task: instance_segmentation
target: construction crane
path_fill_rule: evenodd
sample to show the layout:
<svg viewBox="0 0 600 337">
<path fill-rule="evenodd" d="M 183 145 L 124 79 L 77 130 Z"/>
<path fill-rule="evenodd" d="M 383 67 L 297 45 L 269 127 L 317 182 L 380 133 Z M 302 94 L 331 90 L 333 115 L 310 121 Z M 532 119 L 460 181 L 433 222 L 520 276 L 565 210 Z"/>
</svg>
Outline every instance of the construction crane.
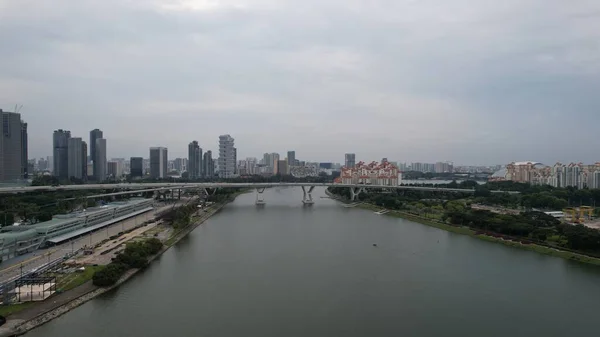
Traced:
<svg viewBox="0 0 600 337">
<path fill-rule="evenodd" d="M 18 105 L 16 104 L 15 106 L 14 113 L 20 113 L 18 112 L 22 109 L 23 105 Z"/>
</svg>

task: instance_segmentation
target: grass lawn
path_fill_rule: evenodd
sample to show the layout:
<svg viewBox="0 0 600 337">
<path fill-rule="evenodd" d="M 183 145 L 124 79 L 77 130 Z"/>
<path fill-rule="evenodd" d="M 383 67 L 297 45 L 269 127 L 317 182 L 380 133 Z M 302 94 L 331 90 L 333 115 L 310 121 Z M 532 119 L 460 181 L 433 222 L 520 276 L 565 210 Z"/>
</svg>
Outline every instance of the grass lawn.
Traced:
<svg viewBox="0 0 600 337">
<path fill-rule="evenodd" d="M 92 279 L 93 276 L 96 271 L 100 270 L 106 266 L 85 266 L 85 271 L 80 271 L 70 274 L 66 276 L 58 282 L 57 286 L 57 290 L 63 292 L 77 287 L 83 284 Z"/>
<path fill-rule="evenodd" d="M 24 303 L 14 304 L 4 305 L 0 305 L 0 315 L 5 316 L 5 317 L 15 313 L 19 312 L 32 306 L 35 305 L 35 302 L 28 302 Z"/>
</svg>

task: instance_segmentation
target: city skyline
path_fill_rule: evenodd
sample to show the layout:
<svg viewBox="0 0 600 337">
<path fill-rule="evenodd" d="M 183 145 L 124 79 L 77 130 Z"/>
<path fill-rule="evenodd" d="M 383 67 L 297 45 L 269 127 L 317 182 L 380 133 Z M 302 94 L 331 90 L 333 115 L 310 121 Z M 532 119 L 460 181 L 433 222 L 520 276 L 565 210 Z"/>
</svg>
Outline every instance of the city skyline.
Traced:
<svg viewBox="0 0 600 337">
<path fill-rule="evenodd" d="M 214 140 L 221 134 L 235 135 L 240 157 L 258 156 L 266 151 L 294 151 L 316 161 L 330 161 L 349 151 L 369 161 L 386 157 L 410 161 L 433 162 L 442 158 L 462 164 L 482 165 L 524 160 L 547 162 L 595 161 L 594 154 L 581 144 L 594 144 L 599 116 L 600 64 L 596 56 L 600 4 L 593 2 L 570 3 L 544 0 L 390 2 L 376 1 L 349 3 L 339 0 L 306 2 L 300 12 L 295 1 L 252 0 L 207 2 L 195 0 L 73 2 L 60 0 L 35 4 L 35 11 L 27 1 L 3 1 L 1 13 L 3 38 L 0 72 L 0 107 L 10 112 L 15 104 L 24 104 L 21 112 L 29 123 L 30 158 L 50 155 L 49 134 L 63 127 L 84 138 L 93 127 L 103 130 L 109 140 L 109 157 L 145 156 L 149 145 L 159 144 L 173 150 L 172 157 L 184 157 L 190 138 L 198 141 L 203 149 L 218 150 Z M 116 17 L 127 25 L 112 24 Z"/>
</svg>

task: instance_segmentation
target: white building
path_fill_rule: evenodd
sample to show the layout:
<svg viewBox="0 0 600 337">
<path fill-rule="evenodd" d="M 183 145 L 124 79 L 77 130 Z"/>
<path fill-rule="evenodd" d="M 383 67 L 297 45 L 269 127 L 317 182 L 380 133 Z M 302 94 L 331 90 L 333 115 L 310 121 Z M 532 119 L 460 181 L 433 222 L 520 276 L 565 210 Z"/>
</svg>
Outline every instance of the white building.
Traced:
<svg viewBox="0 0 600 337">
<path fill-rule="evenodd" d="M 234 138 L 227 134 L 219 136 L 219 155 L 218 162 L 219 178 L 232 178 L 236 176 L 236 158 L 237 154 L 234 145 Z"/>
</svg>

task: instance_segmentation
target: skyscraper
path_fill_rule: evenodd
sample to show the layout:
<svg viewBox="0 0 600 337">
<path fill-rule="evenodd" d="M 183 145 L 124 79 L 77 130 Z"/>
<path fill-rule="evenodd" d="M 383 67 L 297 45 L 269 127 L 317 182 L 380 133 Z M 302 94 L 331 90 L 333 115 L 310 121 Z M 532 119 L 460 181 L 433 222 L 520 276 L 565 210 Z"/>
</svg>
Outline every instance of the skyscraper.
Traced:
<svg viewBox="0 0 600 337">
<path fill-rule="evenodd" d="M 284 160 L 279 160 L 277 163 L 277 174 L 282 175 L 287 175 L 288 173 L 288 161 Z"/>
<path fill-rule="evenodd" d="M 93 129 L 95 130 L 90 131 L 90 157 L 92 161 L 95 160 L 96 146 L 96 139 L 101 138 L 103 138 L 103 133 L 102 131 L 98 129 Z"/>
<path fill-rule="evenodd" d="M 60 129 L 53 132 L 53 175 L 61 179 L 69 179 L 68 170 L 68 142 L 71 137 L 70 131 Z"/>
<path fill-rule="evenodd" d="M 135 177 L 142 177 L 143 175 L 143 158 L 141 157 L 131 157 L 130 160 L 130 174 L 132 178 Z"/>
<path fill-rule="evenodd" d="M 353 153 L 346 153 L 345 156 L 345 167 L 347 168 L 351 168 L 355 167 L 355 154 Z"/>
<path fill-rule="evenodd" d="M 150 176 L 153 178 L 165 178 L 168 172 L 168 149 L 164 147 L 150 147 Z"/>
<path fill-rule="evenodd" d="M 71 178 L 82 179 L 82 180 L 87 178 L 87 145 L 81 138 L 75 137 L 68 139 L 68 163 L 67 167 L 68 177 Z"/>
<path fill-rule="evenodd" d="M 188 144 L 188 173 L 190 179 L 196 179 L 202 177 L 203 175 L 202 154 L 202 150 L 199 146 L 197 141 L 194 141 Z"/>
<path fill-rule="evenodd" d="M 3 128 L 3 132 L 0 138 L 0 181 L 13 181 L 25 178 L 28 164 L 27 157 L 27 124 L 22 121 L 20 113 L 5 112 L 0 109 L 0 115 L 2 116 Z"/>
<path fill-rule="evenodd" d="M 287 154 L 287 160 L 288 166 L 295 166 L 296 164 L 295 151 L 288 151 Z"/>
<path fill-rule="evenodd" d="M 279 173 L 278 172 L 278 163 L 280 159 L 280 155 L 277 153 L 271 153 L 271 161 L 270 165 L 272 169 L 272 173 L 275 174 Z"/>
<path fill-rule="evenodd" d="M 112 160 L 107 162 L 107 175 L 112 177 L 116 179 L 120 179 L 122 177 L 123 173 L 123 166 L 121 161 Z"/>
<path fill-rule="evenodd" d="M 95 148 L 95 156 L 93 160 L 93 168 L 94 178 L 99 182 L 106 180 L 107 176 L 107 144 L 106 139 L 102 138 L 97 138 Z"/>
<path fill-rule="evenodd" d="M 236 158 L 236 150 L 234 146 L 234 139 L 229 135 L 220 135 L 219 138 L 219 156 L 218 160 L 219 176 L 221 178 L 231 178 L 235 176 Z"/>
<path fill-rule="evenodd" d="M 214 176 L 214 162 L 212 156 L 212 151 L 209 150 L 204 153 L 203 160 L 203 167 L 204 177 L 211 178 L 215 177 Z"/>
<path fill-rule="evenodd" d="M 103 133 L 102 131 L 98 129 L 93 129 L 95 130 L 90 131 L 90 158 L 93 163 L 93 176 L 95 180 L 99 180 L 96 174 L 96 173 L 100 171 L 97 167 L 96 160 L 96 152 L 97 144 L 96 140 L 99 139 L 103 138 Z"/>
<path fill-rule="evenodd" d="M 28 169 L 28 141 L 27 124 L 22 121 L 21 122 L 21 156 L 22 160 L 23 178 L 27 179 L 29 174 L 30 173 L 34 173 Z"/>
</svg>

